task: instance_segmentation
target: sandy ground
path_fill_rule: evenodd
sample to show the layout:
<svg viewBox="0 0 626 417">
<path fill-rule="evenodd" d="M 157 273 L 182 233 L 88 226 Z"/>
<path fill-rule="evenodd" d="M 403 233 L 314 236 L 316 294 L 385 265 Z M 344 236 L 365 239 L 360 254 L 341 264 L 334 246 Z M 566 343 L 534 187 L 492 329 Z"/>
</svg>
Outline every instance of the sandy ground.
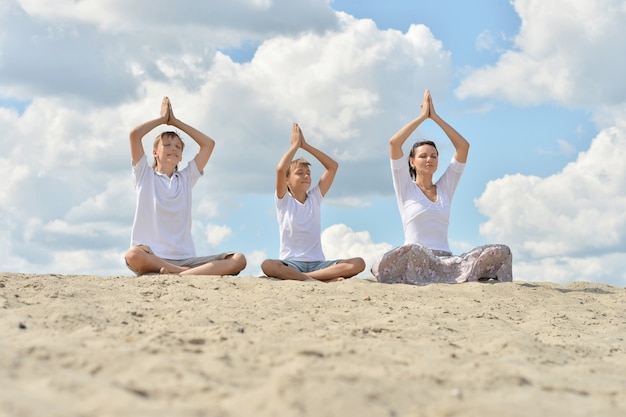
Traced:
<svg viewBox="0 0 626 417">
<path fill-rule="evenodd" d="M 34 416 L 472 416 L 626 416 L 626 289 L 593 283 L 556 284 L 523 282 L 490 284 L 432 285 L 424 287 L 379 284 L 370 280 L 354 279 L 338 283 L 286 282 L 263 278 L 153 276 L 137 278 L 0 273 L 0 416 Z"/>
</svg>

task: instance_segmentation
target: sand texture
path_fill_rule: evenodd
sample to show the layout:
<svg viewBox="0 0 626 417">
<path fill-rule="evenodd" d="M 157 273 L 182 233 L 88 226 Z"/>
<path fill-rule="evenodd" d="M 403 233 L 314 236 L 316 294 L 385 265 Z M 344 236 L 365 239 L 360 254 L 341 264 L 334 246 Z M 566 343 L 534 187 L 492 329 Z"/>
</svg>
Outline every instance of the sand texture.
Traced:
<svg viewBox="0 0 626 417">
<path fill-rule="evenodd" d="M 527 282 L 417 286 L 380 284 L 370 280 L 354 279 L 338 283 L 290 282 L 261 278 L 150 276 L 137 278 L 0 273 L 0 416 L 90 417 L 101 416 L 412 416 L 626 416 L 626 289 L 593 283 L 558 284 Z"/>
</svg>

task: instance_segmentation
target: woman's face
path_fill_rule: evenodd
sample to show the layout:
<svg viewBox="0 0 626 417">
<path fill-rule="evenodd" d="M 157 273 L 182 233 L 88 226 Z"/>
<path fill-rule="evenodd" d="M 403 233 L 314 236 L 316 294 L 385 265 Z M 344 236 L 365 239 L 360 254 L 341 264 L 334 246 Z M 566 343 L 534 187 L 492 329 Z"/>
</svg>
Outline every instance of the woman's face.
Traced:
<svg viewBox="0 0 626 417">
<path fill-rule="evenodd" d="M 415 170 L 418 175 L 431 175 L 437 170 L 438 164 L 438 154 L 437 150 L 434 146 L 427 144 L 423 144 L 414 149 L 414 156 L 410 161 Z"/>
</svg>

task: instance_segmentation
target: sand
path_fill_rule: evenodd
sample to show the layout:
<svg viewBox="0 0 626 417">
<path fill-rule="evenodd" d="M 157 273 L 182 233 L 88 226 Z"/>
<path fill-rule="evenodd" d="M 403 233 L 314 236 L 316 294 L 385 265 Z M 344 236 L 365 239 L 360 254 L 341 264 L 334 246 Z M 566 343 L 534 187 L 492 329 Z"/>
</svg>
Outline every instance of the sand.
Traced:
<svg viewBox="0 0 626 417">
<path fill-rule="evenodd" d="M 291 282 L 260 278 L 152 276 L 138 278 L 0 273 L 0 416 L 34 416 L 506 416 L 626 416 L 626 289 L 593 283 L 554 284 L 530 282 L 417 286 L 380 284 L 363 278 L 336 283 Z"/>
</svg>

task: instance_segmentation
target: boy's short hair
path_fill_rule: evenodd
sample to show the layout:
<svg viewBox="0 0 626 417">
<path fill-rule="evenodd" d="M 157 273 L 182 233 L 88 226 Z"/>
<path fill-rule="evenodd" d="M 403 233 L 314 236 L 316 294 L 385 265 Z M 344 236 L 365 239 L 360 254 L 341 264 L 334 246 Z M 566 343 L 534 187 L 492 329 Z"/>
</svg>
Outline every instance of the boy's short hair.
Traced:
<svg viewBox="0 0 626 417">
<path fill-rule="evenodd" d="M 311 164 L 306 160 L 303 158 L 299 158 L 297 159 L 292 161 L 289 166 L 286 172 L 286 174 L 287 178 L 290 174 L 292 169 L 296 169 L 301 166 L 306 167 L 304 168 L 309 168 Z"/>
</svg>

